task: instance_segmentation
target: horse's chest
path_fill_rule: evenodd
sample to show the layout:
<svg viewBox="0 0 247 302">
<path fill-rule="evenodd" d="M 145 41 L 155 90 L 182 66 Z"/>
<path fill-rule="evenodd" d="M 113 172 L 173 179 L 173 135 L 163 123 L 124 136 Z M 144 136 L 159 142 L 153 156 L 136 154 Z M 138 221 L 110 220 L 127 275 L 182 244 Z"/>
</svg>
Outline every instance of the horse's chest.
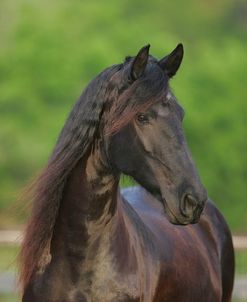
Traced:
<svg viewBox="0 0 247 302">
<path fill-rule="evenodd" d="M 52 275 L 44 274 L 39 280 L 36 280 L 35 286 L 27 296 L 25 302 L 34 301 L 41 302 L 45 301 L 50 302 L 102 302 L 100 301 L 109 302 L 130 302 L 139 301 L 138 292 L 138 277 L 134 274 L 121 274 L 116 268 L 110 257 L 106 257 L 100 261 L 96 256 L 95 262 L 95 266 L 88 263 L 83 263 L 83 264 L 80 276 L 75 282 L 72 282 L 70 272 L 65 270 L 60 275 L 58 268 L 55 268 L 56 274 L 56 279 L 52 273 Z"/>
<path fill-rule="evenodd" d="M 85 296 L 85 301 L 90 302 L 95 302 L 99 301 L 110 302 L 117 301 L 122 302 L 126 302 L 137 301 L 139 290 L 138 283 L 138 279 L 135 273 L 131 271 L 123 273 L 119 269 L 115 257 L 108 251 L 102 249 L 99 253 L 94 260 L 94 264 L 92 268 L 92 271 L 83 273 L 77 287 L 79 292 L 83 293 L 83 296 Z"/>
</svg>

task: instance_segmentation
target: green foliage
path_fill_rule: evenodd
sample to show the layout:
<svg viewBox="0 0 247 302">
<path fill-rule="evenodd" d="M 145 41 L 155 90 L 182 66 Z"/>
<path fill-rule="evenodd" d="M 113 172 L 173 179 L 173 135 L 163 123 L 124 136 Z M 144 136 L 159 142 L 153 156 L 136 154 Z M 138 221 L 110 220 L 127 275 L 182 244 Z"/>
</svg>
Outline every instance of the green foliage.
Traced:
<svg viewBox="0 0 247 302">
<path fill-rule="evenodd" d="M 20 301 L 20 296 L 19 298 L 17 294 L 0 294 L 0 302 L 16 302 Z"/>
<path fill-rule="evenodd" d="M 236 274 L 239 275 L 247 275 L 247 251 L 245 250 L 237 250 L 239 251 L 235 251 L 235 262 Z"/>
<path fill-rule="evenodd" d="M 185 127 L 189 143 L 201 175 L 210 195 L 225 215 L 231 227 L 236 231 L 247 231 L 247 204 L 245 199 L 247 174 L 246 139 L 246 125 L 247 107 L 245 103 L 246 93 L 245 81 L 247 64 L 246 55 L 247 47 L 246 30 L 246 2 L 239 0 L 199 1 L 195 0 L 153 1 L 128 0 L 118 1 L 109 0 L 105 1 L 93 0 L 89 1 L 67 0 L 43 1 L 19 0 L 1 0 L 0 5 L 0 124 L 0 219 L 6 217 L 9 205 L 13 204 L 19 191 L 27 182 L 45 163 L 55 143 L 56 138 L 73 103 L 87 82 L 105 67 L 121 61 L 128 54 L 134 55 L 140 47 L 147 43 L 151 44 L 151 53 L 159 58 L 175 47 L 181 40 L 185 46 L 185 59 L 180 71 L 172 83 L 176 95 L 186 111 Z M 4 219 L 1 224 L 9 223 Z"/>
<path fill-rule="evenodd" d="M 19 250 L 19 246 L 13 245 L 15 246 L 1 245 L 0 246 L 0 272 L 2 273 L 9 272 L 13 272 L 17 271 L 17 267 L 16 269 L 17 263 L 17 257 Z"/>
</svg>

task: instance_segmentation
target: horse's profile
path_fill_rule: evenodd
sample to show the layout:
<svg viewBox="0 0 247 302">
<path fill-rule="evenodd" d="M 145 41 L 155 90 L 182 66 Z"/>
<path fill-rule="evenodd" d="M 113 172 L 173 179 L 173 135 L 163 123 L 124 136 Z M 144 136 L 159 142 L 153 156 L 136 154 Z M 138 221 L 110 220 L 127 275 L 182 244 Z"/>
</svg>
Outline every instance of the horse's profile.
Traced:
<svg viewBox="0 0 247 302">
<path fill-rule="evenodd" d="M 180 43 L 170 54 L 158 61 L 149 54 L 149 45 L 142 48 L 135 57 L 127 57 L 123 64 L 115 65 L 103 71 L 88 85 L 71 112 L 59 137 L 57 143 L 45 169 L 33 186 L 32 195 L 33 208 L 26 230 L 20 254 L 20 282 L 23 292 L 22 302 L 125 302 L 129 301 L 156 302 L 224 302 L 231 301 L 234 272 L 234 259 L 231 235 L 222 215 L 208 199 L 207 194 L 201 182 L 188 149 L 182 128 L 184 112 L 169 87 L 169 79 L 175 75 L 183 59 L 183 47 Z M 119 182 L 121 173 L 131 176 L 140 186 L 120 191 Z"/>
</svg>

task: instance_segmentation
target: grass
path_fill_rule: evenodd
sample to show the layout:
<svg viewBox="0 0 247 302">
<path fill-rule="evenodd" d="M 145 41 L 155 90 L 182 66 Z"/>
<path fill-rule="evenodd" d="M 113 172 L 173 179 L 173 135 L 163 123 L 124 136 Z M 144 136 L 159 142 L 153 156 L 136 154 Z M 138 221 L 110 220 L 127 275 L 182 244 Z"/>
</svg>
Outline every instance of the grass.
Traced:
<svg viewBox="0 0 247 302">
<path fill-rule="evenodd" d="M 20 301 L 19 297 L 17 295 L 11 294 L 0 294 L 0 302 L 15 302 Z"/>
<path fill-rule="evenodd" d="M 236 275 L 247 275 L 247 251 L 236 251 L 235 253 L 236 269 Z"/>
</svg>

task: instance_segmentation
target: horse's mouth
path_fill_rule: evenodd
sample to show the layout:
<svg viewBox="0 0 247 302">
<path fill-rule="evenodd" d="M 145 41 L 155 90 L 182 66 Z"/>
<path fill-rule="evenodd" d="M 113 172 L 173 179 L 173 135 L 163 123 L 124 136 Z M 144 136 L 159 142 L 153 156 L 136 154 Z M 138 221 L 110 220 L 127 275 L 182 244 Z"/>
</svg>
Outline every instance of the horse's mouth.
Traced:
<svg viewBox="0 0 247 302">
<path fill-rule="evenodd" d="M 162 200 L 162 201 L 164 208 L 165 213 L 170 223 L 177 225 L 186 225 L 191 223 L 192 222 L 188 219 L 179 219 L 168 205 L 165 199 Z"/>
<path fill-rule="evenodd" d="M 165 197 L 163 196 L 162 196 L 161 192 L 152 192 L 152 194 L 157 200 L 161 202 L 164 210 L 164 213 L 167 218 L 169 222 L 175 225 L 185 225 L 198 223 L 199 220 L 203 209 L 201 206 L 197 207 L 192 217 L 186 217 L 181 213 L 180 212 L 181 205 L 179 203 L 178 206 L 178 213 L 174 212 L 177 210 L 172 209 L 169 205 Z"/>
</svg>

